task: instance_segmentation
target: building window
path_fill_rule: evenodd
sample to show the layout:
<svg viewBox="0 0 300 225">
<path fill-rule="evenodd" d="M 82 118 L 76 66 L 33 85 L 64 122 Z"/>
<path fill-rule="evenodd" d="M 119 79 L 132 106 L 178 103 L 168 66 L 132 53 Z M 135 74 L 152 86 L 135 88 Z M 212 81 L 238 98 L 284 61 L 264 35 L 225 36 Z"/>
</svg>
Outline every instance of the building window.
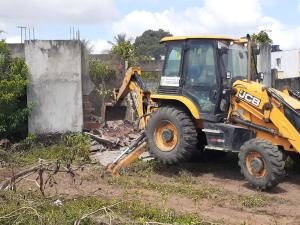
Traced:
<svg viewBox="0 0 300 225">
<path fill-rule="evenodd" d="M 281 69 L 281 58 L 276 58 L 276 64 L 278 69 Z"/>
</svg>

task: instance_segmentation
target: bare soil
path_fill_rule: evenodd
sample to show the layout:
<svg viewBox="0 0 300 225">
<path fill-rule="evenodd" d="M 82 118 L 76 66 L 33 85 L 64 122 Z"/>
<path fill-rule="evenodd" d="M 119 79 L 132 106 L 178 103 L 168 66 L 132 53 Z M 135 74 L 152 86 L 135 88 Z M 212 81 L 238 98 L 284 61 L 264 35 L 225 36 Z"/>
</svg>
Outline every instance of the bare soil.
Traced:
<svg viewBox="0 0 300 225">
<path fill-rule="evenodd" d="M 163 210 L 165 208 L 173 208 L 178 214 L 193 213 L 200 215 L 206 221 L 222 224 L 257 224 L 268 225 L 283 224 L 296 225 L 300 224 L 300 175 L 291 170 L 284 181 L 271 191 L 261 193 L 250 187 L 240 174 L 236 160 L 233 156 L 229 161 L 226 157 L 222 160 L 205 160 L 201 162 L 191 162 L 176 166 L 164 166 L 142 171 L 141 172 L 132 170 L 123 175 L 129 183 L 137 181 L 145 181 L 158 185 L 165 184 L 186 187 L 185 182 L 189 183 L 191 188 L 196 189 L 200 189 L 205 186 L 209 190 L 215 188 L 221 189 L 219 193 L 211 192 L 208 196 L 195 199 L 191 196 L 174 191 L 170 192 L 167 189 L 165 194 L 161 189 L 150 189 L 146 186 L 140 185 L 133 187 L 129 185 L 118 182 L 113 182 L 117 179 L 107 176 L 101 176 L 103 172 L 102 168 L 98 166 L 89 166 L 82 171 L 78 171 L 75 182 L 67 174 L 60 174 L 56 177 L 57 185 L 46 190 L 46 195 L 60 195 L 70 199 L 79 196 L 104 196 L 108 198 L 127 199 L 139 200 L 150 204 Z M 24 191 L 31 190 L 39 191 L 34 181 L 35 175 L 22 181 L 18 184 L 18 188 Z M 0 170 L 0 181 L 5 179 L 10 176 L 10 171 L 4 168 Z"/>
</svg>

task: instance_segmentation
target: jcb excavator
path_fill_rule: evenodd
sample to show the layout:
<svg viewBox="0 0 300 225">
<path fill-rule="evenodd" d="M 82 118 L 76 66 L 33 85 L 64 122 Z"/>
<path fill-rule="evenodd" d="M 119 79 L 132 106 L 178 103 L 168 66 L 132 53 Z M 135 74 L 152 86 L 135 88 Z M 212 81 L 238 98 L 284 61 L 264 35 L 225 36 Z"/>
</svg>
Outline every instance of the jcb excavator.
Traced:
<svg viewBox="0 0 300 225">
<path fill-rule="evenodd" d="M 107 109 L 106 116 L 116 120 L 120 116 L 124 116 L 120 109 L 124 108 L 121 103 L 129 92 L 134 91 L 137 96 L 136 110 L 139 117 L 139 126 L 143 131 L 140 138 L 107 168 L 116 175 L 121 167 L 127 166 L 144 151 L 146 141 L 150 152 L 157 160 L 167 164 L 174 164 L 190 158 L 196 151 L 213 150 L 238 153 L 241 172 L 250 183 L 257 188 L 263 190 L 274 187 L 281 181 L 285 174 L 285 161 L 288 153 L 300 153 L 300 105 L 299 94 L 289 90 L 279 91 L 261 84 L 262 74 L 251 75 L 251 61 L 255 59 L 249 35 L 248 37 L 239 39 L 217 36 L 166 37 L 160 41 L 166 45 L 166 56 L 159 87 L 157 93 L 152 93 L 148 91 L 141 77 L 141 69 L 137 67 L 130 68 L 126 74 L 122 86 L 115 91 L 115 103 Z"/>
</svg>

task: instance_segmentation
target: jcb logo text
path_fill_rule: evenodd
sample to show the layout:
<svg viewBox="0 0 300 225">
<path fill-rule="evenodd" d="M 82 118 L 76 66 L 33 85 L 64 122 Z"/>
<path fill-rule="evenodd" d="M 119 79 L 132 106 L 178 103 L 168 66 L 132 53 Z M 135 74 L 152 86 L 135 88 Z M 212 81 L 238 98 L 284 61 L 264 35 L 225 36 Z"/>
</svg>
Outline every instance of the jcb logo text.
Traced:
<svg viewBox="0 0 300 225">
<path fill-rule="evenodd" d="M 242 90 L 241 89 L 238 96 L 247 102 L 253 105 L 258 107 L 260 104 L 261 100 L 244 91 Z"/>
</svg>

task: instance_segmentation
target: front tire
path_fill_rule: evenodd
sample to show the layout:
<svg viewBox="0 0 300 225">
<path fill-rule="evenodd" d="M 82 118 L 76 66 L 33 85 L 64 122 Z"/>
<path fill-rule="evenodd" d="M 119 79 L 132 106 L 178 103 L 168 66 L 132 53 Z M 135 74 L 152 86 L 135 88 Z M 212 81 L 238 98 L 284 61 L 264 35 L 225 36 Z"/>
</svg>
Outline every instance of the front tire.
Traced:
<svg viewBox="0 0 300 225">
<path fill-rule="evenodd" d="M 271 142 L 260 139 L 251 139 L 244 144 L 241 148 L 239 154 L 239 165 L 242 173 L 248 182 L 256 188 L 262 190 L 270 189 L 274 187 L 284 178 L 285 174 L 285 160 L 283 152 L 276 146 L 272 145 Z"/>
<path fill-rule="evenodd" d="M 179 108 L 175 107 L 169 107 L 165 106 L 158 109 L 149 120 L 146 128 L 146 132 L 148 140 L 149 148 L 150 153 L 158 160 L 165 164 L 174 164 L 189 159 L 196 150 L 198 141 L 196 127 L 190 116 L 183 110 Z"/>
</svg>

